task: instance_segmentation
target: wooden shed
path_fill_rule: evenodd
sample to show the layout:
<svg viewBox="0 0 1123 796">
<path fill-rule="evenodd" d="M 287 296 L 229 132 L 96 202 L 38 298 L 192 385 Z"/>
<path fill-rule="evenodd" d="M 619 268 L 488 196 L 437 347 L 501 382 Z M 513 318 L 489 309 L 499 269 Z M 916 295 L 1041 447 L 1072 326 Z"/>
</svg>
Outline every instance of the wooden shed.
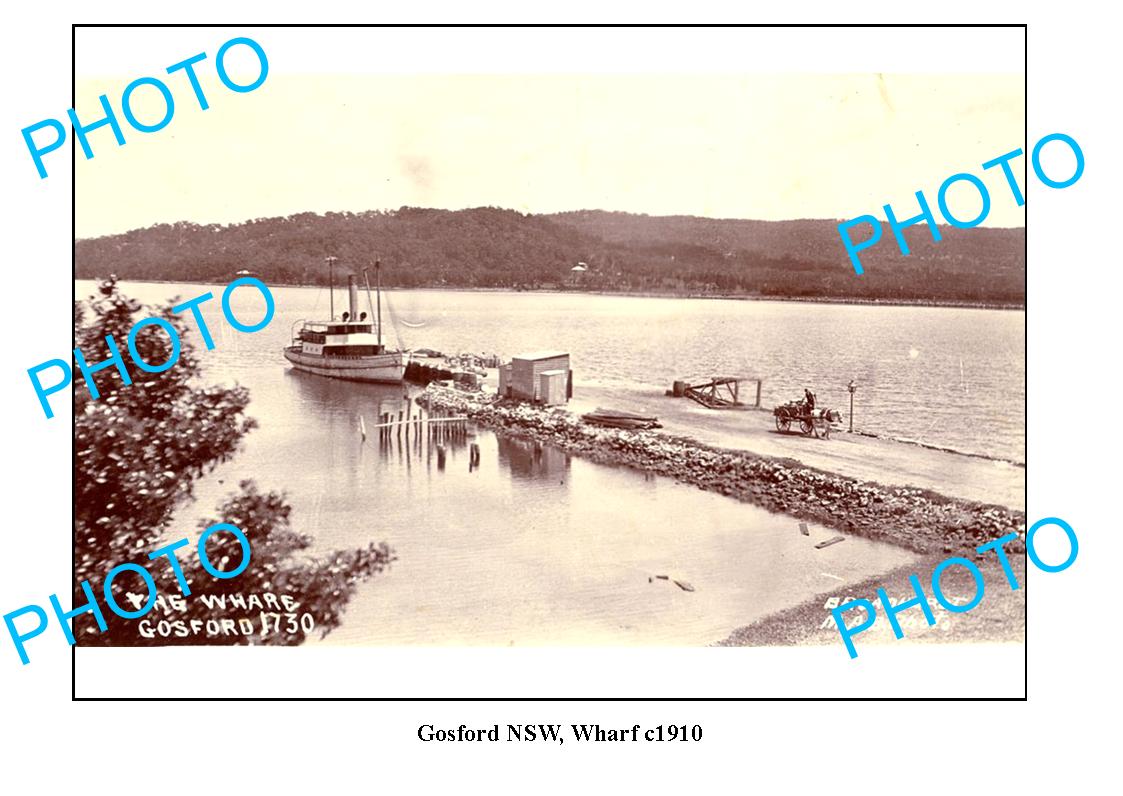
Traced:
<svg viewBox="0 0 1123 796">
<path fill-rule="evenodd" d="M 509 388 L 511 381 L 511 375 L 512 367 L 510 363 L 505 364 L 500 364 L 498 371 L 498 395 L 505 398 L 510 397 Z"/>
<path fill-rule="evenodd" d="M 543 371 L 540 376 L 539 394 L 541 403 L 548 405 L 564 405 L 567 401 L 567 393 L 569 370 L 558 370 Z"/>
<path fill-rule="evenodd" d="M 568 353 L 556 352 L 538 352 L 514 356 L 510 365 L 510 372 L 507 378 L 501 379 L 504 397 L 511 397 L 531 401 L 540 402 L 545 400 L 542 377 L 545 373 L 559 371 L 563 373 L 564 377 L 553 375 L 545 382 L 553 391 L 553 397 L 558 397 L 555 382 L 560 381 L 562 393 L 567 399 L 570 394 L 570 365 Z M 557 403 L 566 403 L 564 399 Z"/>
</svg>

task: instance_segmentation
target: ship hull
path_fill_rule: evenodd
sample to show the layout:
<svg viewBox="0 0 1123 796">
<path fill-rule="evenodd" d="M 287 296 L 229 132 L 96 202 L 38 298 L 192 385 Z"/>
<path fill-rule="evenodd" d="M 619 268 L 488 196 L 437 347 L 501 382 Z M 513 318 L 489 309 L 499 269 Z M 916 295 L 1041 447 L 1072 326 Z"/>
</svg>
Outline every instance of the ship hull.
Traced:
<svg viewBox="0 0 1123 796">
<path fill-rule="evenodd" d="M 320 376 L 352 381 L 378 383 L 399 383 L 403 381 L 405 367 L 402 354 L 397 352 L 368 356 L 357 356 L 351 357 L 311 355 L 303 353 L 296 347 L 289 347 L 284 350 L 284 356 L 296 370 Z"/>
</svg>

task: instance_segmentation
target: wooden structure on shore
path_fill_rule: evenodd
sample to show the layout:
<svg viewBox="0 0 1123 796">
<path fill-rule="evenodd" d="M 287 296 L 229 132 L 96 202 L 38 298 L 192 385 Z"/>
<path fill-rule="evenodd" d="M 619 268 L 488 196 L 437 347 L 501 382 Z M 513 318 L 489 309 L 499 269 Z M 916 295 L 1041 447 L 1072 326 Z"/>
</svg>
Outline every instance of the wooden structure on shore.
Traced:
<svg viewBox="0 0 1123 796">
<path fill-rule="evenodd" d="M 762 379 L 727 377 L 713 377 L 709 381 L 696 384 L 689 384 L 685 381 L 675 381 L 672 390 L 666 394 L 676 397 L 687 397 L 708 408 L 715 409 L 735 409 L 760 408 Z M 740 401 L 740 382 L 751 382 L 756 381 L 756 390 L 755 403 L 750 405 Z"/>
<path fill-rule="evenodd" d="M 593 425 L 616 428 L 622 428 L 634 430 L 660 428 L 662 427 L 657 417 L 619 411 L 615 410 L 598 408 L 593 412 L 582 414 L 582 420 Z"/>
<path fill-rule="evenodd" d="M 573 394 L 569 354 L 561 352 L 540 352 L 514 356 L 511 362 L 499 368 L 499 396 L 506 398 L 513 398 L 548 405 L 564 405 Z"/>
</svg>

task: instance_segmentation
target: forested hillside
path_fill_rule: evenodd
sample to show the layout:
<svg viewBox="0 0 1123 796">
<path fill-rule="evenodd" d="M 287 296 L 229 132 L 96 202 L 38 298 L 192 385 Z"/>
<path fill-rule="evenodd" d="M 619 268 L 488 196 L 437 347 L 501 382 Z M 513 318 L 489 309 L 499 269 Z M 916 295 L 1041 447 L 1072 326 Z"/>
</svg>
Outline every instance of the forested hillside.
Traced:
<svg viewBox="0 0 1123 796">
<path fill-rule="evenodd" d="M 189 281 L 228 281 L 237 270 L 248 269 L 272 284 L 326 284 L 325 255 L 338 256 L 340 273 L 382 260 L 384 285 L 407 287 L 445 287 L 540 288 L 618 291 L 680 291 L 693 294 L 724 294 L 814 298 L 847 298 L 1024 304 L 1025 229 L 960 229 L 941 227 L 943 242 L 934 243 L 926 227 L 913 227 L 907 232 L 913 254 L 903 258 L 887 225 L 880 244 L 863 252 L 864 276 L 856 276 L 840 241 L 835 220 L 802 220 L 774 222 L 650 216 L 594 211 L 535 216 L 491 207 L 454 211 L 406 207 L 395 211 L 313 214 L 257 219 L 224 226 L 181 222 L 76 242 L 76 277 L 89 278 L 115 273 L 122 279 Z M 586 271 L 571 270 L 581 261 Z"/>
</svg>

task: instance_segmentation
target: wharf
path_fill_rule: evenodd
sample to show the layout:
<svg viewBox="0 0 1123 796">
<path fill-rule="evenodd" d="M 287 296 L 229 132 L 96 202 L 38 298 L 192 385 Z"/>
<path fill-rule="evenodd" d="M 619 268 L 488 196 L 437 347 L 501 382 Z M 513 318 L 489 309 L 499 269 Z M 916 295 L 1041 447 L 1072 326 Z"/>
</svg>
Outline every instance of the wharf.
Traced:
<svg viewBox="0 0 1123 796">
<path fill-rule="evenodd" d="M 673 398 L 656 388 L 609 387 L 578 383 L 564 410 L 577 417 L 601 407 L 657 417 L 665 435 L 689 437 L 705 445 L 795 461 L 809 467 L 883 485 L 904 486 L 929 490 L 954 498 L 1000 506 L 1024 513 L 1026 468 L 1010 462 L 932 448 L 896 440 L 835 431 L 827 441 L 810 438 L 797 433 L 778 434 L 770 410 L 732 412 L 709 409 L 684 398 Z M 484 392 L 493 394 L 497 380 L 496 371 L 491 369 L 484 380 Z"/>
<path fill-rule="evenodd" d="M 1025 511 L 1025 468 L 1006 462 L 929 448 L 899 441 L 845 433 L 832 433 L 829 440 L 820 440 L 796 434 L 778 434 L 770 411 L 724 412 L 707 409 L 689 400 L 665 397 L 662 392 L 581 385 L 576 390 L 566 409 L 577 415 L 604 407 L 657 416 L 665 434 L 689 437 L 707 445 L 772 457 L 793 459 L 809 467 L 879 484 L 920 488 L 961 499 L 997 505 L 1019 511 Z"/>
</svg>

